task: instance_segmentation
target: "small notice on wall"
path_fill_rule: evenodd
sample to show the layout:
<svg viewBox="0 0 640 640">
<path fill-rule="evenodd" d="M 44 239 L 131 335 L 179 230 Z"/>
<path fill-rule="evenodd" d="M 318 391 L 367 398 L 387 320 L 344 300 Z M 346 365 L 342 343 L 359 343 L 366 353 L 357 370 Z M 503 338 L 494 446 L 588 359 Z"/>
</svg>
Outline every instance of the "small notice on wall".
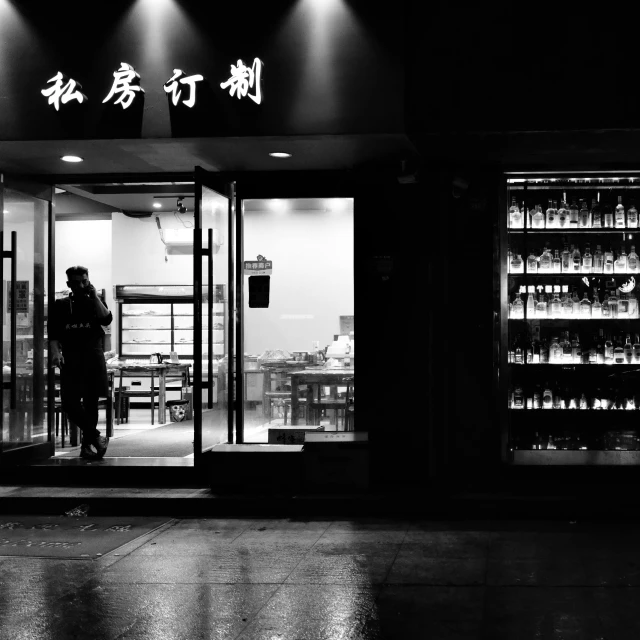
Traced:
<svg viewBox="0 0 640 640">
<path fill-rule="evenodd" d="M 272 261 L 266 259 L 263 255 L 258 255 L 257 259 L 252 261 L 244 261 L 244 274 L 249 276 L 256 275 L 272 275 Z"/>
<path fill-rule="evenodd" d="M 16 281 L 16 313 L 28 313 L 29 309 L 28 305 L 29 301 L 29 281 Z M 12 308 L 11 282 L 7 282 L 7 312 L 11 314 Z"/>
</svg>

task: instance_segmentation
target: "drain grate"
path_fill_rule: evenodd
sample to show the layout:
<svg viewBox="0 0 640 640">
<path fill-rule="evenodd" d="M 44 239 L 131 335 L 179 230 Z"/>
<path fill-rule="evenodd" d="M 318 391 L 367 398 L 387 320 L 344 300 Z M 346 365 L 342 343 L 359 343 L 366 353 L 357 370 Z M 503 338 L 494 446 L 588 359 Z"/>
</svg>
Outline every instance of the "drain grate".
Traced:
<svg viewBox="0 0 640 640">
<path fill-rule="evenodd" d="M 93 559 L 103 556 L 143 535 L 151 532 L 170 520 L 142 517 L 91 517 L 86 515 L 76 516 L 33 516 L 17 515 L 0 517 L 0 557 L 13 556 L 43 557 L 73 559 Z"/>
</svg>

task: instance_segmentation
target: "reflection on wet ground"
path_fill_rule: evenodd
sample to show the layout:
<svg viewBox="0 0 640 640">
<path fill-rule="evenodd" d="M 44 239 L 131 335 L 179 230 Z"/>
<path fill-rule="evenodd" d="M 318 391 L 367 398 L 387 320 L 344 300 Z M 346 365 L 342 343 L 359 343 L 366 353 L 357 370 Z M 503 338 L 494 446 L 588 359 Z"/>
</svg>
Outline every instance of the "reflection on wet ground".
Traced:
<svg viewBox="0 0 640 640">
<path fill-rule="evenodd" d="M 510 639 L 579 638 L 640 639 L 640 618 L 636 612 L 640 596 L 640 523 L 458 522 L 399 521 L 376 519 L 340 520 L 185 519 L 175 521 L 96 560 L 19 557 L 0 557 L 0 636 L 1 640 L 84 638 L 182 640 L 204 638 L 254 640 L 429 639 Z"/>
</svg>

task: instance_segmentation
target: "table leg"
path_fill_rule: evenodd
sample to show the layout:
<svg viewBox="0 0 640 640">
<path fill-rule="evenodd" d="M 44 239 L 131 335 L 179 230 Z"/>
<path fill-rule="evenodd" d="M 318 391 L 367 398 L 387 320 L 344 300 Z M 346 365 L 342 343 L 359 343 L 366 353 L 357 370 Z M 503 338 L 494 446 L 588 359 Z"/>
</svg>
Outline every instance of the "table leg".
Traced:
<svg viewBox="0 0 640 640">
<path fill-rule="evenodd" d="M 106 433 L 107 437 L 113 437 L 113 410 L 114 398 L 113 381 L 113 377 L 110 377 L 108 385 L 108 393 L 106 405 Z"/>
<path fill-rule="evenodd" d="M 291 381 L 291 426 L 297 426 L 298 422 L 299 412 L 299 387 L 297 378 L 294 376 L 292 376 Z"/>
<path fill-rule="evenodd" d="M 159 424 L 163 424 L 165 422 L 166 414 L 166 369 L 161 368 L 159 372 L 159 415 L 158 420 Z"/>
</svg>

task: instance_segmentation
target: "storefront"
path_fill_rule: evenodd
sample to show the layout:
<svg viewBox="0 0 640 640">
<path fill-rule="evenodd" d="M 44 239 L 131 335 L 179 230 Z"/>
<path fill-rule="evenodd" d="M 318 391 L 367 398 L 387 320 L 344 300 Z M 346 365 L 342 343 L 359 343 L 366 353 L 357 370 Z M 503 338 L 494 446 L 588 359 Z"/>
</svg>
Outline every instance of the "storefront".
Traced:
<svg viewBox="0 0 640 640">
<path fill-rule="evenodd" d="M 379 404 L 381 384 L 362 379 L 359 427 L 355 428 L 355 317 L 381 318 L 377 297 L 389 285 L 394 209 L 400 207 L 398 176 L 416 153 L 404 129 L 403 14 L 390 18 L 374 7 L 356 11 L 343 2 L 282 2 L 255 11 L 250 22 L 236 8 L 218 8 L 214 33 L 201 3 L 139 1 L 118 4 L 102 24 L 81 27 L 61 11 L 20 12 L 8 3 L 0 4 L 0 53 L 4 62 L 0 122 L 4 264 L 4 405 L 0 463 L 6 468 L 16 463 L 58 467 L 77 456 L 77 434 L 59 406 L 57 371 L 48 366 L 47 317 L 55 299 L 67 295 L 65 268 L 82 263 L 115 317 L 103 345 L 112 382 L 100 414 L 102 428 L 112 436 L 105 462 L 164 459 L 163 465 L 206 469 L 213 451 L 233 454 L 243 444 L 267 453 L 300 450 L 308 434 L 357 443 L 370 442 L 387 409 Z M 378 327 L 363 320 L 358 370 L 374 370 L 376 359 L 366 346 Z M 368 486 L 366 464 L 355 484 Z M 243 25 L 228 38 L 222 25 Z M 77 156 L 75 165 L 62 157 Z"/>
</svg>

